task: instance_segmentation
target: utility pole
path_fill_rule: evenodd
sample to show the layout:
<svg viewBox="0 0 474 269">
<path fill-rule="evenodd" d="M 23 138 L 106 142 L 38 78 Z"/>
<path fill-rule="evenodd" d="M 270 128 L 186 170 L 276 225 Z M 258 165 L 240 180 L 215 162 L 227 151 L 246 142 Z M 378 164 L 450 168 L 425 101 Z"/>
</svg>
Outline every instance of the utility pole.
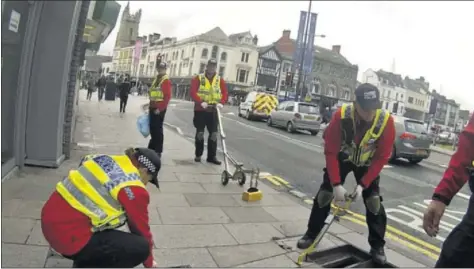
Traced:
<svg viewBox="0 0 474 269">
<path fill-rule="evenodd" d="M 302 51 L 301 56 L 300 64 L 298 70 L 298 76 L 297 85 L 295 93 L 295 101 L 299 101 L 300 94 L 302 93 L 301 85 L 301 81 L 303 76 L 303 64 L 304 62 L 306 49 L 308 44 L 307 45 L 308 38 L 309 26 L 311 14 L 311 10 L 312 0 L 309 0 L 309 4 L 306 21 L 305 23 L 304 38 L 304 47 Z"/>
</svg>

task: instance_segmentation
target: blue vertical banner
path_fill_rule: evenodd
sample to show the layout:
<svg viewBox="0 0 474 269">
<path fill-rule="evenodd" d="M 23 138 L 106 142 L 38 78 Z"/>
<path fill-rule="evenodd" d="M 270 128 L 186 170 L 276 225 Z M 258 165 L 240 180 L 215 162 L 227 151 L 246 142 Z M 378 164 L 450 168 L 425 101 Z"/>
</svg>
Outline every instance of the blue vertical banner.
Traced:
<svg viewBox="0 0 474 269">
<path fill-rule="evenodd" d="M 294 52 L 293 59 L 293 64 L 292 68 L 294 73 L 299 67 L 299 66 L 304 48 L 304 43 L 305 31 L 307 16 L 309 14 L 305 11 L 301 11 L 298 32 L 296 42 L 296 48 Z"/>
<path fill-rule="evenodd" d="M 305 55 L 303 63 L 303 70 L 304 74 L 310 74 L 312 70 L 313 60 L 314 54 L 314 50 L 313 50 L 316 31 L 317 14 L 315 13 L 311 13 L 311 15 L 309 25 L 309 29 L 307 33 L 308 34 L 307 45 L 305 53 Z"/>
</svg>

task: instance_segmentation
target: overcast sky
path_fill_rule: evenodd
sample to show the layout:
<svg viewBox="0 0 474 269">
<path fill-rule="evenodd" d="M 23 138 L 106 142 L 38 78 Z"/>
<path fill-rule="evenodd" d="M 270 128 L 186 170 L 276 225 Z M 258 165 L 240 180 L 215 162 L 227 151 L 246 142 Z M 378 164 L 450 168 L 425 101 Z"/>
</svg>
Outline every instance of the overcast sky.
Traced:
<svg viewBox="0 0 474 269">
<path fill-rule="evenodd" d="M 395 73 L 414 78 L 424 76 L 430 83 L 430 89 L 442 89 L 442 93 L 460 103 L 464 109 L 474 110 L 474 12 L 474 2 L 436 2 L 422 1 L 386 2 L 382 1 L 360 2 L 327 2 L 317 1 L 312 4 L 312 12 L 318 13 L 316 34 L 324 34 L 327 38 L 317 38 L 314 44 L 329 48 L 333 45 L 342 45 L 341 52 L 350 62 L 359 66 L 359 81 L 362 73 L 369 68 L 392 71 L 392 63 L 395 58 Z M 281 36 L 283 29 L 290 29 L 292 38 L 296 38 L 300 11 L 308 9 L 309 2 L 287 1 L 224 1 L 220 2 L 150 1 L 130 1 L 131 12 L 142 9 L 142 18 L 139 31 L 141 36 L 155 32 L 165 36 L 175 36 L 179 39 L 205 32 L 217 26 L 221 27 L 227 35 L 248 30 L 259 36 L 259 45 L 266 45 L 275 41 Z M 111 55 L 119 23 L 101 48 L 100 54 Z M 119 1 L 123 9 L 127 2 Z"/>
</svg>

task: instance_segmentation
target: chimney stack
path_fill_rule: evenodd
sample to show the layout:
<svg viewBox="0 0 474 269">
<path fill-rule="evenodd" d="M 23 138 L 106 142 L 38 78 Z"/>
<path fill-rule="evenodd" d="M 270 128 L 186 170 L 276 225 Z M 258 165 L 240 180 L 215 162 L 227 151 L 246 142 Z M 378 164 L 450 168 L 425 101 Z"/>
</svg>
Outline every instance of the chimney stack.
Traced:
<svg viewBox="0 0 474 269">
<path fill-rule="evenodd" d="M 283 37 L 290 39 L 291 30 L 283 30 L 282 38 Z"/>
<path fill-rule="evenodd" d="M 151 34 L 149 34 L 148 37 L 148 41 L 151 42 L 153 41 L 153 37 L 152 39 L 153 35 Z"/>
<path fill-rule="evenodd" d="M 332 51 L 338 54 L 340 54 L 341 46 L 342 45 L 333 45 L 332 47 Z"/>
<path fill-rule="evenodd" d="M 258 45 L 258 37 L 256 34 L 253 39 L 253 43 L 254 45 Z"/>
<path fill-rule="evenodd" d="M 159 40 L 159 39 L 161 35 L 157 33 L 153 33 L 153 41 L 155 41 Z"/>
</svg>

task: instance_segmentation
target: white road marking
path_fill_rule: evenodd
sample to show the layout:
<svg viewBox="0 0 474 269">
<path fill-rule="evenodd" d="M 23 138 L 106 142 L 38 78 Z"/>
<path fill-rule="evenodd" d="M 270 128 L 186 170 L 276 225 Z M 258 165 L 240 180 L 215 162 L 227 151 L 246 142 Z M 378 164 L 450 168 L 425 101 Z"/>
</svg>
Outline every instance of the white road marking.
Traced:
<svg viewBox="0 0 474 269">
<path fill-rule="evenodd" d="M 169 107 L 176 107 L 176 104 L 169 104 Z"/>
<path fill-rule="evenodd" d="M 260 172 L 259 174 L 259 178 L 268 177 L 266 176 L 271 176 L 271 174 L 267 172 Z"/>
<path fill-rule="evenodd" d="M 384 165 L 383 169 L 384 168 L 393 168 L 393 166 L 389 165 Z"/>
<path fill-rule="evenodd" d="M 455 195 L 462 198 L 468 200 L 470 199 L 470 195 L 467 195 L 459 192 Z"/>
<path fill-rule="evenodd" d="M 230 115 L 235 115 L 235 113 L 233 112 L 228 112 L 225 114 Z"/>
</svg>

